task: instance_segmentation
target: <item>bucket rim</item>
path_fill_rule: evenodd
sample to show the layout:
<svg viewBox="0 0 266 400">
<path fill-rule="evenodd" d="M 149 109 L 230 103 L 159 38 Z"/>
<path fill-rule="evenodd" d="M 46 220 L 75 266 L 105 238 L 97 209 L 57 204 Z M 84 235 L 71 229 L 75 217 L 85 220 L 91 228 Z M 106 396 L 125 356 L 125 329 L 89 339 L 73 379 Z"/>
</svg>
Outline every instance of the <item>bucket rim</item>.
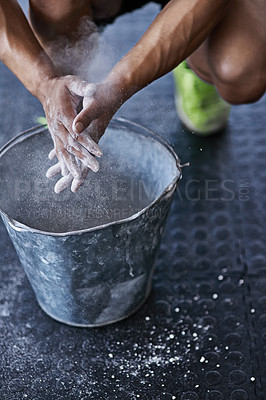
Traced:
<svg viewBox="0 0 266 400">
<path fill-rule="evenodd" d="M 182 178 L 182 166 L 179 158 L 172 147 L 159 134 L 140 124 L 121 117 L 117 117 L 112 119 L 107 127 L 130 128 L 139 131 L 138 133 L 146 136 L 151 137 L 165 147 L 173 157 L 175 161 L 177 171 L 178 171 L 175 177 L 167 186 L 161 194 L 153 201 L 136 213 L 135 213 L 129 217 L 88 228 L 78 230 L 63 232 L 50 232 L 28 226 L 7 215 L 7 213 L 2 210 L 0 204 L 0 215 L 4 217 L 13 229 L 20 232 L 28 232 L 40 234 L 48 236 L 59 237 L 63 237 L 84 234 L 82 233 L 92 232 L 104 229 L 110 226 L 118 225 L 135 220 L 158 203 L 165 197 L 170 197 L 176 189 L 178 183 Z M 21 142 L 29 137 L 48 130 L 47 125 L 37 125 L 20 133 L 7 142 L 0 150 L 0 157 L 11 147 L 16 144 Z"/>
</svg>

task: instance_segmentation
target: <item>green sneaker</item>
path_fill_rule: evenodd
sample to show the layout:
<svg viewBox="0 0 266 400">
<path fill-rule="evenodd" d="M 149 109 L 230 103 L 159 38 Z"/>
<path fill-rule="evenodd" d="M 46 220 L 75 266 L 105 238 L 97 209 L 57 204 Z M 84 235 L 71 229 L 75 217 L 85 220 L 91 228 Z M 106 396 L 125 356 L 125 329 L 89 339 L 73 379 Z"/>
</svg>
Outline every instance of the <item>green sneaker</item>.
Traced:
<svg viewBox="0 0 266 400">
<path fill-rule="evenodd" d="M 228 122 L 228 118 L 230 113 L 230 105 L 221 98 L 217 92 L 214 86 L 203 81 L 198 77 L 194 73 L 187 65 L 186 61 L 183 61 L 180 65 L 173 70 L 173 74 L 177 91 L 176 92 L 175 99 L 178 115 L 183 124 L 191 131 L 200 135 L 208 135 L 220 131 L 225 128 Z"/>
<path fill-rule="evenodd" d="M 42 116 L 40 116 L 36 118 L 36 122 L 41 125 L 45 125 L 43 126 L 47 125 L 47 122 L 46 117 Z"/>
</svg>

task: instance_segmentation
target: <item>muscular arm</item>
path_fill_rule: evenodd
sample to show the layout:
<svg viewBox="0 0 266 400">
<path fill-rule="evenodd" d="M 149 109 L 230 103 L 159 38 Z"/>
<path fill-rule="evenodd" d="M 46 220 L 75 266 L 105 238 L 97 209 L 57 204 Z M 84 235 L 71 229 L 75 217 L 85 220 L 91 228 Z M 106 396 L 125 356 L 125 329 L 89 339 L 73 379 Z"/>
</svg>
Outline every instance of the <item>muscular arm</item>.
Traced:
<svg viewBox="0 0 266 400">
<path fill-rule="evenodd" d="M 33 33 L 18 3 L 14 0 L 0 0 L 0 59 L 19 79 L 30 92 L 41 100 L 43 83 L 46 80 L 56 77 L 57 73 L 51 61 L 42 48 Z"/>
<path fill-rule="evenodd" d="M 122 59 L 114 68 L 108 78 L 108 80 L 113 81 L 124 93 L 126 97 L 155 80 L 169 72 L 183 60 L 187 58 L 203 41 L 207 37 L 223 16 L 226 10 L 230 0 L 172 0 L 166 6 L 158 15 L 145 33 L 139 41 Z"/>
<path fill-rule="evenodd" d="M 53 63 L 39 43 L 16 0 L 0 0 L 0 58 L 7 66 L 19 79 L 29 91 L 41 101 L 46 114 L 48 126 L 54 142 L 54 146 L 55 150 L 52 154 L 57 156 L 59 163 L 56 167 L 56 171 L 60 172 L 68 178 L 68 182 L 72 182 L 73 176 L 76 180 L 72 189 L 76 190 L 82 175 L 82 171 L 77 159 L 81 159 L 85 166 L 95 171 L 98 169 L 98 163 L 91 154 L 101 156 L 101 151 L 97 145 L 91 139 L 87 134 L 82 135 L 75 141 L 75 135 L 72 129 L 72 123 L 77 114 L 77 110 L 80 103 L 80 96 L 74 93 L 81 85 L 86 94 L 91 92 L 91 85 L 74 76 L 60 76 Z M 63 190 L 58 185 L 55 189 L 57 191 Z"/>
<path fill-rule="evenodd" d="M 231 0 L 171 0 L 166 6 L 158 15 L 139 41 L 115 66 L 105 80 L 103 87 L 99 86 L 98 93 L 95 97 L 96 103 L 90 102 L 89 107 L 85 108 L 79 115 L 74 122 L 74 130 L 76 122 L 81 122 L 85 128 L 92 123 L 97 117 L 111 109 L 113 113 L 129 98 L 135 93 L 147 85 L 170 71 L 193 52 L 207 37 L 223 16 Z M 93 122 L 93 127 L 95 132 L 95 126 L 96 122 Z M 100 121 L 104 120 L 103 114 Z"/>
</svg>

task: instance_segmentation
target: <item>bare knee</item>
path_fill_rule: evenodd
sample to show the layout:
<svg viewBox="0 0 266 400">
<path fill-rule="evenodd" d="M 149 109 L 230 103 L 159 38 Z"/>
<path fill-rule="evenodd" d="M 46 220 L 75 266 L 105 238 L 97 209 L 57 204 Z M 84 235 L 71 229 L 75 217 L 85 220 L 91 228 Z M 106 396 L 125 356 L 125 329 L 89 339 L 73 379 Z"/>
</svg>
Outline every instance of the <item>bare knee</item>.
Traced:
<svg viewBox="0 0 266 400">
<path fill-rule="evenodd" d="M 30 0 L 30 18 L 31 24 L 37 36 L 41 41 L 52 40 L 58 35 L 65 35 L 67 36 L 72 34 L 72 32 L 76 31 L 81 17 L 86 15 L 90 16 L 91 14 L 90 1 L 85 2 L 81 0 L 59 0 L 55 2 L 52 0 Z"/>
<path fill-rule="evenodd" d="M 57 1 L 49 0 L 30 0 L 30 11 L 37 14 L 39 16 L 46 19 L 50 22 L 56 22 L 61 21 L 80 12 L 81 9 L 84 8 L 84 1 L 80 0 L 61 0 Z"/>
<path fill-rule="evenodd" d="M 245 63 L 237 62 L 239 60 L 231 61 L 227 61 L 219 62 L 219 65 L 215 68 L 214 77 L 214 82 L 220 95 L 228 102 L 232 104 L 242 104 L 255 102 L 261 98 L 265 92 L 266 80 L 265 73 L 265 69 L 260 66 L 256 59 L 253 66 L 245 65 Z"/>
</svg>

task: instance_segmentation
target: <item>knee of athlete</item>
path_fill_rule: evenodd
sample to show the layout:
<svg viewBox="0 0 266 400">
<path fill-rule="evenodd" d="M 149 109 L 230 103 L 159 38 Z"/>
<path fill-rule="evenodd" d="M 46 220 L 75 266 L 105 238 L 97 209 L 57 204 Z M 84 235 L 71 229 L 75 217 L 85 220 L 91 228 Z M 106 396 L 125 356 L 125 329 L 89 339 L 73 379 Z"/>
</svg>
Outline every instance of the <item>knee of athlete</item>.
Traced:
<svg viewBox="0 0 266 400">
<path fill-rule="evenodd" d="M 59 34 L 66 34 L 70 31 L 74 31 L 80 18 L 85 15 L 90 15 L 90 3 L 89 1 L 85 3 L 81 0 L 63 0 L 55 2 L 52 0 L 30 0 L 30 20 L 33 28 L 38 37 L 45 40 L 52 40 Z"/>
<path fill-rule="evenodd" d="M 220 63 L 219 67 L 216 69 L 215 78 L 215 82 L 217 89 L 220 94 L 228 103 L 235 104 L 245 104 L 257 101 L 262 97 L 265 92 L 265 87 L 266 79 L 264 70 L 259 68 L 258 66 L 254 66 L 254 68 L 246 67 L 240 63 Z"/>
</svg>

